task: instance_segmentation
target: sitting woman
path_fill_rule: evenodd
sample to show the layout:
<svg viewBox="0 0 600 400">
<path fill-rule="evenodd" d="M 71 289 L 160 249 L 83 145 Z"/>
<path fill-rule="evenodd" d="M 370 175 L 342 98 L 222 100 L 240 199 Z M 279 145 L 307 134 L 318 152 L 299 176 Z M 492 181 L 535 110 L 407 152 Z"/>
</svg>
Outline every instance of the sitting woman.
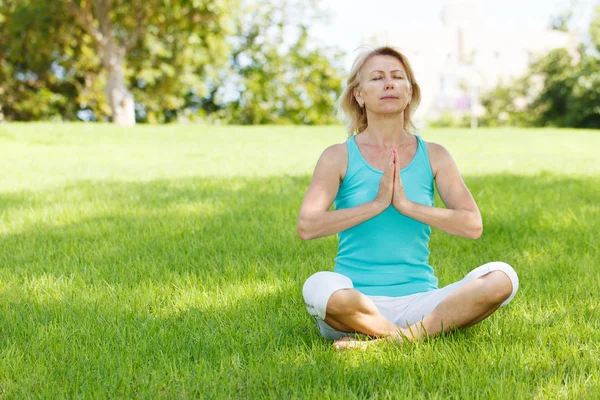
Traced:
<svg viewBox="0 0 600 400">
<path fill-rule="evenodd" d="M 326 148 L 317 163 L 312 180 L 299 211 L 298 232 L 303 241 L 339 233 L 338 251 L 333 272 L 318 272 L 308 278 L 302 290 L 308 312 L 316 319 L 322 336 L 335 342 L 337 348 L 362 347 L 381 339 L 414 340 L 478 323 L 512 300 L 518 290 L 518 277 L 513 268 L 504 262 L 491 262 L 475 268 L 461 280 L 439 289 L 433 268 L 429 264 L 429 240 L 432 226 L 450 234 L 477 240 L 482 233 L 482 220 L 479 210 L 452 157 L 442 145 L 425 141 L 412 133 L 415 129 L 411 118 L 420 101 L 420 90 L 407 58 L 391 47 L 383 47 L 361 53 L 355 60 L 346 87 L 339 100 L 339 111 L 348 122 L 349 140 Z M 433 207 L 434 183 L 446 208 Z M 360 341 L 356 333 L 371 336 L 373 341 Z"/>
</svg>

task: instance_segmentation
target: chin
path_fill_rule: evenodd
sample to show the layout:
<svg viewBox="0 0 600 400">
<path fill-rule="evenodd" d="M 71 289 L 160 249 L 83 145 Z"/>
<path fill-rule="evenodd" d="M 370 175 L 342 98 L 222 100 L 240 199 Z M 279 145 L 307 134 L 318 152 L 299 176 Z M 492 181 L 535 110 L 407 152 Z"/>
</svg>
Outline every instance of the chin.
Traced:
<svg viewBox="0 0 600 400">
<path fill-rule="evenodd" d="M 399 107 L 384 107 L 377 113 L 382 114 L 400 114 L 404 112 L 405 108 Z"/>
</svg>

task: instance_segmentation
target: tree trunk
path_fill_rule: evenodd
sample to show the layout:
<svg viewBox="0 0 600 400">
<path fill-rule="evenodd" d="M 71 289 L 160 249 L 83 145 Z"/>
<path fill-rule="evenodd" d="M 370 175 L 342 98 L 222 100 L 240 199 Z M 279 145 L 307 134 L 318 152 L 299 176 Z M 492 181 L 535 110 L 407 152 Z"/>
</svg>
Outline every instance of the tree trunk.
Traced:
<svg viewBox="0 0 600 400">
<path fill-rule="evenodd" d="M 105 90 L 106 95 L 112 111 L 112 117 L 113 123 L 122 126 L 131 126 L 135 125 L 135 116 L 134 99 L 133 95 L 125 83 L 125 77 L 123 69 L 124 58 L 122 49 L 119 49 L 115 43 L 109 43 L 104 50 L 104 65 L 107 75 L 107 84 Z"/>
<path fill-rule="evenodd" d="M 123 126 L 135 126 L 135 112 L 133 95 L 126 86 L 124 70 L 125 55 L 128 49 L 128 44 L 119 45 L 115 37 L 114 27 L 109 15 L 113 5 L 113 0 L 90 0 L 82 4 L 77 2 L 70 3 L 70 9 L 77 22 L 96 40 L 97 50 L 103 66 L 107 74 L 107 84 L 105 90 L 106 95 L 112 111 L 112 117 L 113 123 Z M 139 36 L 137 29 L 130 41 L 132 45 Z"/>
</svg>

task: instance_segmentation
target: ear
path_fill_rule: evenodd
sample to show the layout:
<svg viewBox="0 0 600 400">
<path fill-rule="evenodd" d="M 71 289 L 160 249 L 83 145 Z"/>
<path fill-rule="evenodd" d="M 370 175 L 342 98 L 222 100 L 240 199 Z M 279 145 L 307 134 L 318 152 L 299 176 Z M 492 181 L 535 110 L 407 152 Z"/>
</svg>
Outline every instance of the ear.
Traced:
<svg viewBox="0 0 600 400">
<path fill-rule="evenodd" d="M 412 97 L 413 93 L 412 83 L 409 87 L 408 99 L 408 103 L 409 105 L 412 101 Z"/>
<path fill-rule="evenodd" d="M 355 98 L 355 99 L 361 108 L 364 104 L 364 102 L 361 96 L 359 89 L 354 89 L 353 94 Z"/>
</svg>

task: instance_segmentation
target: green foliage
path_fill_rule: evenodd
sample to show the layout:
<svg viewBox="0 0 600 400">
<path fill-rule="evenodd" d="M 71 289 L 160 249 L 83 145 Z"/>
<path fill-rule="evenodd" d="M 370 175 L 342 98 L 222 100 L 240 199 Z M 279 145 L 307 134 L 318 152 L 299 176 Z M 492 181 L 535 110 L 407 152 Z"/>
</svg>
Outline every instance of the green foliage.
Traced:
<svg viewBox="0 0 600 400">
<path fill-rule="evenodd" d="M 579 69 L 573 79 L 577 79 L 571 94 L 571 102 L 570 111 L 565 122 L 565 126 L 572 126 L 588 128 L 596 128 L 600 127 L 600 59 L 593 57 L 585 57 L 579 65 Z"/>
<path fill-rule="evenodd" d="M 441 116 L 437 119 L 428 121 L 428 125 L 433 128 L 462 128 L 470 126 L 470 113 L 465 113 L 458 115 L 450 111 L 444 111 Z"/>
<path fill-rule="evenodd" d="M 8 0 L 0 3 L 0 72 L 0 91 L 3 95 L 3 112 L 7 120 L 43 119 L 58 116 L 65 119 L 74 119 L 78 110 L 89 109 L 100 119 L 110 114 L 103 92 L 106 80 L 107 53 L 99 44 L 99 40 L 113 40 L 119 51 L 124 53 L 125 80 L 141 105 L 141 119 L 162 122 L 170 119 L 170 111 L 180 109 L 184 103 L 183 97 L 191 90 L 203 96 L 207 91 L 205 81 L 227 62 L 230 46 L 225 38 L 232 33 L 238 7 L 238 0 L 142 0 L 114 0 L 105 20 L 100 19 L 100 8 L 108 3 L 104 0 Z M 77 12 L 93 21 L 88 27 L 75 16 Z M 100 37 L 91 31 L 106 26 L 112 27 Z M 42 88 L 56 95 L 51 97 L 44 94 Z"/>
<path fill-rule="evenodd" d="M 321 17 L 314 0 L 288 0 L 274 3 L 264 0 L 244 2 L 243 10 L 239 0 L 131 0 L 114 0 L 105 20 L 100 17 L 106 0 L 9 0 L 0 2 L 0 111 L 6 120 L 76 119 L 78 111 L 87 110 L 97 119 L 106 120 L 112 113 L 104 93 L 110 56 L 107 49 L 113 44 L 117 50 L 111 54 L 124 54 L 125 81 L 137 104 L 137 120 L 144 122 L 170 122 L 184 115 L 241 124 L 284 123 L 316 124 L 335 122 L 332 111 L 335 100 L 341 89 L 341 73 L 337 67 L 341 54 L 337 53 L 331 61 L 324 54 L 326 49 L 311 45 L 307 30 L 309 20 Z M 109 42 L 100 45 L 100 35 Z M 91 26 L 81 21 L 90 17 Z"/>
<path fill-rule="evenodd" d="M 595 18 L 593 18 L 589 30 L 591 41 L 597 52 L 600 53 L 600 5 L 595 8 Z"/>
<path fill-rule="evenodd" d="M 48 2 L 8 0 L 0 3 L 0 78 L 0 112 L 6 120 L 54 119 L 73 119 L 78 108 L 73 99 L 77 94 L 77 85 L 81 75 L 71 69 L 72 63 L 66 62 L 63 67 L 58 64 L 60 49 L 72 49 L 73 59 L 79 54 L 80 50 L 77 44 L 82 37 L 82 31 L 74 26 L 68 29 L 62 22 L 66 12 L 61 2 Z M 73 79 L 60 78 L 56 72 L 58 67 Z"/>
<path fill-rule="evenodd" d="M 581 44 L 575 56 L 565 49 L 555 49 L 532 63 L 529 72 L 524 76 L 507 85 L 500 85 L 482 97 L 482 104 L 486 109 L 486 115 L 480 120 L 484 126 L 547 126 L 589 128 L 600 128 L 600 55 L 598 51 L 600 43 L 600 9 L 599 6 L 589 30 L 594 49 L 590 49 Z"/>
<path fill-rule="evenodd" d="M 528 106 L 534 98 L 535 87 L 530 80 L 530 76 L 525 76 L 505 85 L 501 83 L 491 91 L 483 95 L 481 99 L 482 106 L 486 109 L 486 113 L 477 121 L 483 126 L 493 127 L 504 126 L 522 126 L 524 127 L 536 125 L 535 115 L 529 112 Z"/>
<path fill-rule="evenodd" d="M 580 59 L 577 63 L 566 49 L 557 49 L 533 63 L 527 75 L 506 86 L 500 85 L 482 97 L 482 104 L 486 109 L 486 114 L 480 121 L 485 126 L 547 126 L 589 128 L 600 128 L 600 82 L 599 59 L 582 52 L 578 53 Z"/>
<path fill-rule="evenodd" d="M 174 120 L 180 111 L 186 107 L 186 96 L 190 93 L 200 97 L 208 96 L 209 88 L 208 83 L 216 77 L 219 70 L 226 65 L 231 49 L 228 39 L 233 34 L 234 24 L 238 17 L 239 0 L 196 0 L 192 2 L 182 1 L 169 2 L 159 1 L 151 2 L 141 1 L 142 6 L 148 16 L 147 26 L 140 44 L 130 53 L 128 73 L 137 102 L 143 104 L 144 112 L 141 119 L 150 122 L 168 122 Z M 130 14 L 128 3 L 123 1 L 121 12 L 124 19 Z M 129 22 L 135 25 L 135 21 Z"/>
<path fill-rule="evenodd" d="M 530 106 L 530 109 L 538 115 L 538 119 L 543 125 L 560 126 L 566 126 L 565 122 L 568 117 L 569 108 L 571 100 L 571 94 L 577 82 L 576 77 L 578 71 L 573 59 L 566 49 L 558 49 L 552 51 L 546 56 L 534 63 L 531 68 L 531 75 L 540 77 L 543 83 L 543 88 L 537 97 Z"/>
<path fill-rule="evenodd" d="M 299 17 L 314 13 L 313 18 L 318 18 L 319 10 L 309 7 L 310 2 L 289 0 L 277 3 L 261 0 L 247 3 L 242 18 L 238 21 L 234 47 L 229 68 L 221 73 L 220 79 L 216 80 L 213 93 L 202 101 L 201 107 L 209 118 L 240 124 L 285 124 L 289 123 L 304 124 L 325 124 L 337 121 L 333 114 L 334 103 L 341 91 L 342 73 L 338 67 L 342 54 L 336 53 L 331 61 L 324 55 L 332 50 L 311 45 L 306 22 Z M 233 91 L 236 97 L 230 101 L 225 98 L 226 89 Z"/>
</svg>

